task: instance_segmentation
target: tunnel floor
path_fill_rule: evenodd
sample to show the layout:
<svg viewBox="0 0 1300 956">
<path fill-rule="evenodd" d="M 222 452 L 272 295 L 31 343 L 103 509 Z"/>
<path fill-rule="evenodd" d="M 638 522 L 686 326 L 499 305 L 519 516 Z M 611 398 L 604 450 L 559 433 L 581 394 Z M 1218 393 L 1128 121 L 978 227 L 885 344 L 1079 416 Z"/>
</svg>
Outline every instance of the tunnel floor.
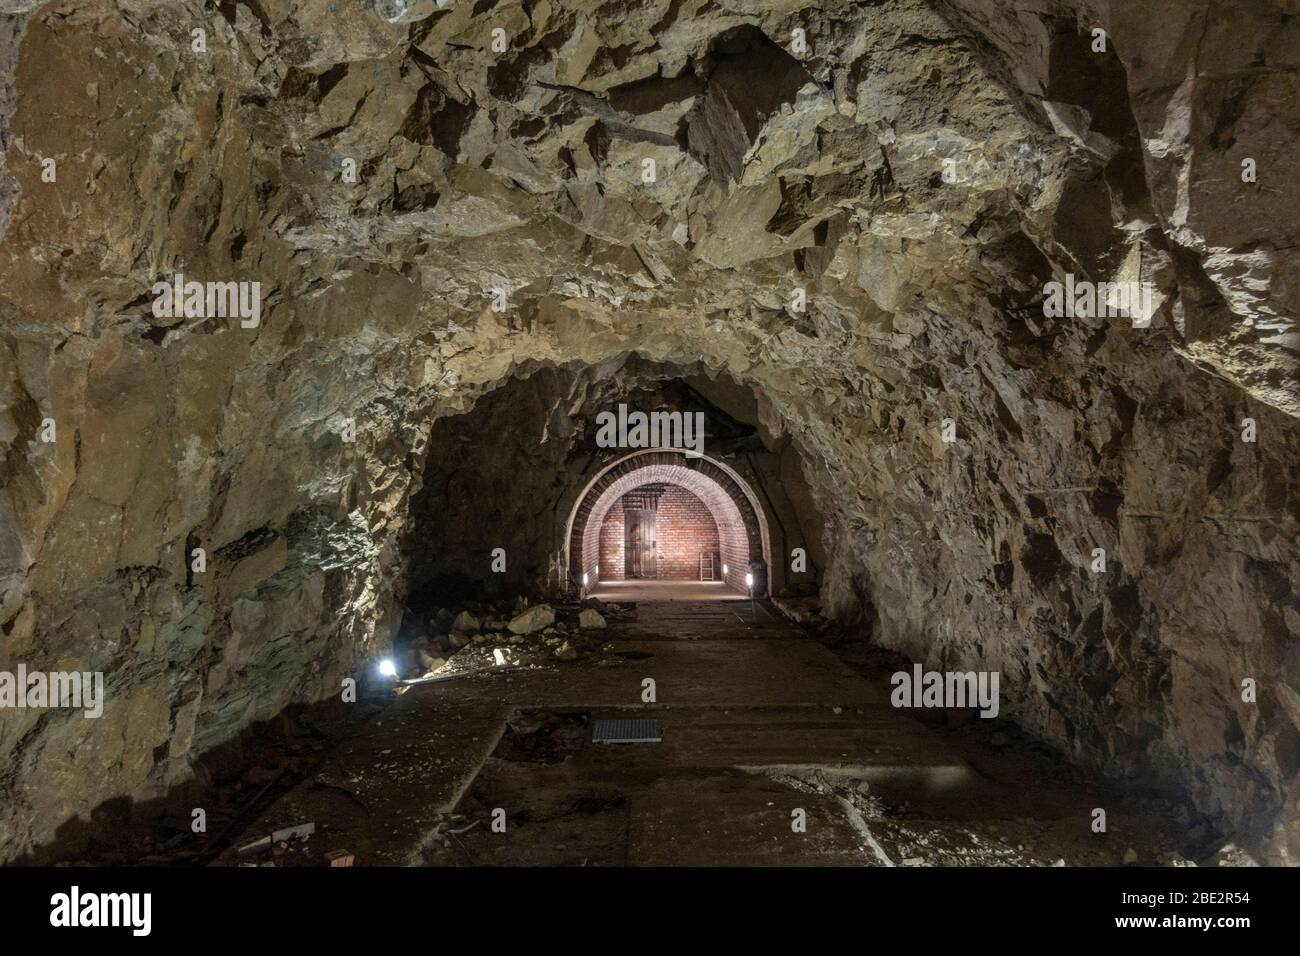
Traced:
<svg viewBox="0 0 1300 956">
<path fill-rule="evenodd" d="M 957 728 L 925 723 L 887 705 L 888 671 L 859 644 L 853 657 L 838 653 L 761 602 L 750 619 L 748 605 L 644 603 L 608 628 L 601 652 L 582 659 L 414 685 L 255 820 L 216 862 L 221 865 L 321 866 L 326 853 L 346 849 L 360 865 L 500 866 L 505 865 L 1108 865 L 1182 862 L 1189 837 L 1164 800 L 1114 791 L 1087 780 L 1039 746 L 978 719 Z M 592 743 L 593 719 L 651 715 L 662 724 L 662 743 L 610 745 Z M 314 822 L 315 834 L 245 856 L 236 851 L 266 833 Z M 1106 807 L 1109 830 L 1093 834 L 1091 810 Z M 656 703 L 641 700 L 646 677 L 654 680 Z"/>
<path fill-rule="evenodd" d="M 748 599 L 746 594 L 737 591 L 721 581 L 645 581 L 634 580 L 603 582 L 591 590 L 591 596 L 602 601 L 622 604 L 626 603 L 639 604 L 669 602 L 739 601 Z"/>
</svg>

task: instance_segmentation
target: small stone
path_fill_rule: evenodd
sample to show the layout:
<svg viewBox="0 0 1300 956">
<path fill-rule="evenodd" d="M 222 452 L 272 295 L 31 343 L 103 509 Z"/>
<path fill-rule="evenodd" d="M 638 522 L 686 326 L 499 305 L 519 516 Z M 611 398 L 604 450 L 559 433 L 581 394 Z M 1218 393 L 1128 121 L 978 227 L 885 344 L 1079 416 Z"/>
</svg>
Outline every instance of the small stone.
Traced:
<svg viewBox="0 0 1300 956">
<path fill-rule="evenodd" d="M 1128 865 L 1136 863 L 1138 859 L 1138 854 L 1134 849 L 1130 848 L 1125 851 L 1123 860 L 1124 864 Z"/>
<path fill-rule="evenodd" d="M 606 627 L 606 622 L 604 617 L 595 609 L 585 609 L 580 612 L 579 619 L 579 627 L 583 630 L 589 630 L 602 629 Z"/>
<path fill-rule="evenodd" d="M 555 612 L 549 605 L 541 604 L 522 612 L 509 622 L 508 629 L 514 634 L 530 634 L 553 625 L 555 620 Z"/>
<path fill-rule="evenodd" d="M 481 629 L 481 621 L 468 611 L 462 611 L 452 622 L 451 629 L 454 634 L 471 634 L 478 633 Z"/>
<path fill-rule="evenodd" d="M 568 641 L 564 641 L 560 646 L 555 649 L 554 654 L 557 659 L 563 661 L 571 661 L 576 660 L 578 656 L 578 651 Z"/>
</svg>

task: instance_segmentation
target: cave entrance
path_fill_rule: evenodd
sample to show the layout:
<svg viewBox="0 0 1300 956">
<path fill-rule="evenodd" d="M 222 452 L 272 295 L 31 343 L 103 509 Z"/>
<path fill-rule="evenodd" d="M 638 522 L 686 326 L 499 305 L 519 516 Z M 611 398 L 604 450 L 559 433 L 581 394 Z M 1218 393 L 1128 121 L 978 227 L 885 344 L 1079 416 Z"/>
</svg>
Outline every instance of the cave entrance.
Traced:
<svg viewBox="0 0 1300 956">
<path fill-rule="evenodd" d="M 620 601 L 737 599 L 766 593 L 770 543 L 766 518 L 752 489 L 739 475 L 720 461 L 671 449 L 659 449 L 633 453 L 609 465 L 588 484 L 573 506 L 568 525 L 566 561 L 573 580 L 582 584 L 591 596 Z"/>
</svg>

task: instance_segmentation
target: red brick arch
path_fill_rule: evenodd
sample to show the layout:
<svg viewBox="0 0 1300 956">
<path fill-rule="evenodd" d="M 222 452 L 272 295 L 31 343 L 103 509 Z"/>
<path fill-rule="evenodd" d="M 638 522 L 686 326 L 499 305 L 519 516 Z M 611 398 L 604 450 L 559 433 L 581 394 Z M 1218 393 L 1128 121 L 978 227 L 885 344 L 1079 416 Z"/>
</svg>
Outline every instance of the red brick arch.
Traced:
<svg viewBox="0 0 1300 956">
<path fill-rule="evenodd" d="M 566 541 L 566 557 L 572 584 L 581 583 L 584 572 L 592 586 L 599 580 L 599 533 L 608 511 L 624 494 L 646 484 L 659 483 L 681 486 L 705 504 L 717 525 L 722 562 L 728 566 L 727 584 L 744 591 L 749 562 L 760 559 L 770 566 L 768 529 L 755 495 L 741 477 L 725 465 L 707 457 L 691 458 L 681 451 L 655 450 L 633 453 L 606 468 L 587 487 L 576 502 L 570 516 Z"/>
</svg>

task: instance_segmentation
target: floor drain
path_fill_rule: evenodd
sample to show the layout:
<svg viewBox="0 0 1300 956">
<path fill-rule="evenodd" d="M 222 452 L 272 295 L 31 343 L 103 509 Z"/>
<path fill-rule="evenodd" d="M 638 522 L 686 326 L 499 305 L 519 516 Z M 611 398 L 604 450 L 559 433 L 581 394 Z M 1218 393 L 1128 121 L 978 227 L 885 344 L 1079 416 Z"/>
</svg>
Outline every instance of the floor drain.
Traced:
<svg viewBox="0 0 1300 956">
<path fill-rule="evenodd" d="M 619 744 L 646 743 L 657 743 L 662 741 L 662 727 L 659 720 L 651 719 L 596 719 L 593 724 L 592 743 Z"/>
</svg>

